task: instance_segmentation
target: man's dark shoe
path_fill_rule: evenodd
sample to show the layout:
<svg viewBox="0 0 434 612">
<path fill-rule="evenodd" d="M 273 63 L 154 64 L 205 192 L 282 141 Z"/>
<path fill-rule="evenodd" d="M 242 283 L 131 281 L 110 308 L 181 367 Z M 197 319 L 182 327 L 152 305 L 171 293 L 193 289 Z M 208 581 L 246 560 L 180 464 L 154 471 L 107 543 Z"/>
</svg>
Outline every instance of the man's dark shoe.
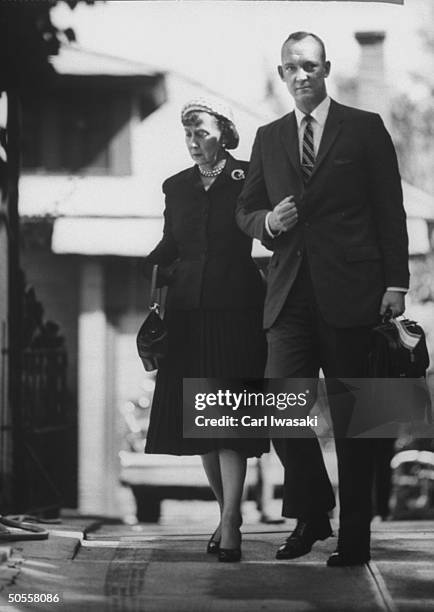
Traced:
<svg viewBox="0 0 434 612">
<path fill-rule="evenodd" d="M 369 554 L 361 554 L 357 553 L 347 554 L 341 553 L 338 551 L 334 551 L 327 561 L 327 567 L 345 567 L 362 565 L 369 562 L 370 558 Z"/>
<path fill-rule="evenodd" d="M 294 530 L 283 545 L 279 547 L 275 557 L 278 559 L 293 559 L 304 555 L 310 552 L 315 541 L 320 540 L 324 540 L 332 535 L 332 531 L 328 517 L 314 521 L 303 521 L 299 520 Z"/>
</svg>

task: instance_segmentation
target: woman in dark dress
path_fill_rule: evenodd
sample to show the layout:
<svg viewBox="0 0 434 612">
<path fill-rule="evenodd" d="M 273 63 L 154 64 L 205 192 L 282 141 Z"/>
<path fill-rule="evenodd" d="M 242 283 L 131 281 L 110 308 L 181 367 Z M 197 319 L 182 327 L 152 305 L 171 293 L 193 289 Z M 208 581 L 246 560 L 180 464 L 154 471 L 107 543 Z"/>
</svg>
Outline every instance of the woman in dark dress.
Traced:
<svg viewBox="0 0 434 612">
<path fill-rule="evenodd" d="M 263 376 L 266 346 L 262 328 L 263 282 L 251 256 L 252 241 L 237 228 L 234 216 L 235 205 L 244 181 L 248 163 L 233 158 L 226 150 L 236 148 L 239 138 L 229 110 L 215 102 L 201 99 L 189 102 L 182 110 L 181 116 L 187 147 L 195 165 L 167 179 L 163 185 L 166 201 L 163 238 L 146 259 L 147 263 L 171 267 L 165 319 L 168 327 L 169 346 L 167 355 L 158 371 L 145 452 L 184 455 L 200 454 L 211 487 L 220 506 L 221 521 L 208 543 L 207 552 L 219 554 L 219 561 L 239 561 L 241 554 L 240 548 L 241 500 L 248 456 L 260 456 L 268 450 L 268 439 L 183 439 L 182 398 L 182 378 L 259 378 Z"/>
</svg>

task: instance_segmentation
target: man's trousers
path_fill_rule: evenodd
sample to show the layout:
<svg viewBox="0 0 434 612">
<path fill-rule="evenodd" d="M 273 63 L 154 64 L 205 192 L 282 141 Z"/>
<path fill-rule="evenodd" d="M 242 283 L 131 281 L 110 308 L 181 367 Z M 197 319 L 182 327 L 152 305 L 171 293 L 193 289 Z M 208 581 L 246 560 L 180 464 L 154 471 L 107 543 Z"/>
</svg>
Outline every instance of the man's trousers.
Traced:
<svg viewBox="0 0 434 612">
<path fill-rule="evenodd" d="M 372 440 L 346 438 L 345 434 L 350 422 L 353 408 L 351 396 L 340 393 L 333 378 L 361 378 L 365 376 L 369 346 L 370 327 L 336 328 L 328 325 L 318 309 L 307 263 L 304 258 L 296 280 L 274 325 L 267 331 L 268 357 L 265 377 L 270 378 L 317 378 L 321 368 L 326 379 L 327 394 L 333 425 L 338 463 L 340 513 L 339 550 L 343 553 L 369 554 L 373 465 Z M 335 506 L 333 491 L 328 477 L 319 443 L 312 431 L 311 436 L 304 438 L 275 438 L 273 442 L 285 470 L 283 505 L 282 515 L 310 521 L 330 511 Z"/>
</svg>

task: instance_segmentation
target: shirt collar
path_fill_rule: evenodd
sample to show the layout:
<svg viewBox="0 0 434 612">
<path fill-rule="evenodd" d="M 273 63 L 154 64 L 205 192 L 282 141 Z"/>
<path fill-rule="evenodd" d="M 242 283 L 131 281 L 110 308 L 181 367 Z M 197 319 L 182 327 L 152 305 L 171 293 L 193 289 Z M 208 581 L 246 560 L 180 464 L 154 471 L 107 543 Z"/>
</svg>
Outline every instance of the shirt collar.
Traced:
<svg viewBox="0 0 434 612">
<path fill-rule="evenodd" d="M 325 98 L 310 114 L 317 123 L 324 127 L 328 114 L 330 106 L 331 100 L 328 94 Z M 306 114 L 296 107 L 294 110 L 295 114 L 298 128 L 300 129 L 301 123 Z"/>
</svg>

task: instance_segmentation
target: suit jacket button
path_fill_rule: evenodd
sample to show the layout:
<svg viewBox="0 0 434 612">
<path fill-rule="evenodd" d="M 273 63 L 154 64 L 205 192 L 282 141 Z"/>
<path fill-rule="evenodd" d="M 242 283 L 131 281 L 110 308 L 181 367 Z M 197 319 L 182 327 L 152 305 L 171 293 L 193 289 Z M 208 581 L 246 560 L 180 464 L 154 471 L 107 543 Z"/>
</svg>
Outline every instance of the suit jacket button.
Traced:
<svg viewBox="0 0 434 612">
<path fill-rule="evenodd" d="M 296 255 L 300 257 L 301 256 L 301 252 L 299 249 L 296 253 Z"/>
</svg>

